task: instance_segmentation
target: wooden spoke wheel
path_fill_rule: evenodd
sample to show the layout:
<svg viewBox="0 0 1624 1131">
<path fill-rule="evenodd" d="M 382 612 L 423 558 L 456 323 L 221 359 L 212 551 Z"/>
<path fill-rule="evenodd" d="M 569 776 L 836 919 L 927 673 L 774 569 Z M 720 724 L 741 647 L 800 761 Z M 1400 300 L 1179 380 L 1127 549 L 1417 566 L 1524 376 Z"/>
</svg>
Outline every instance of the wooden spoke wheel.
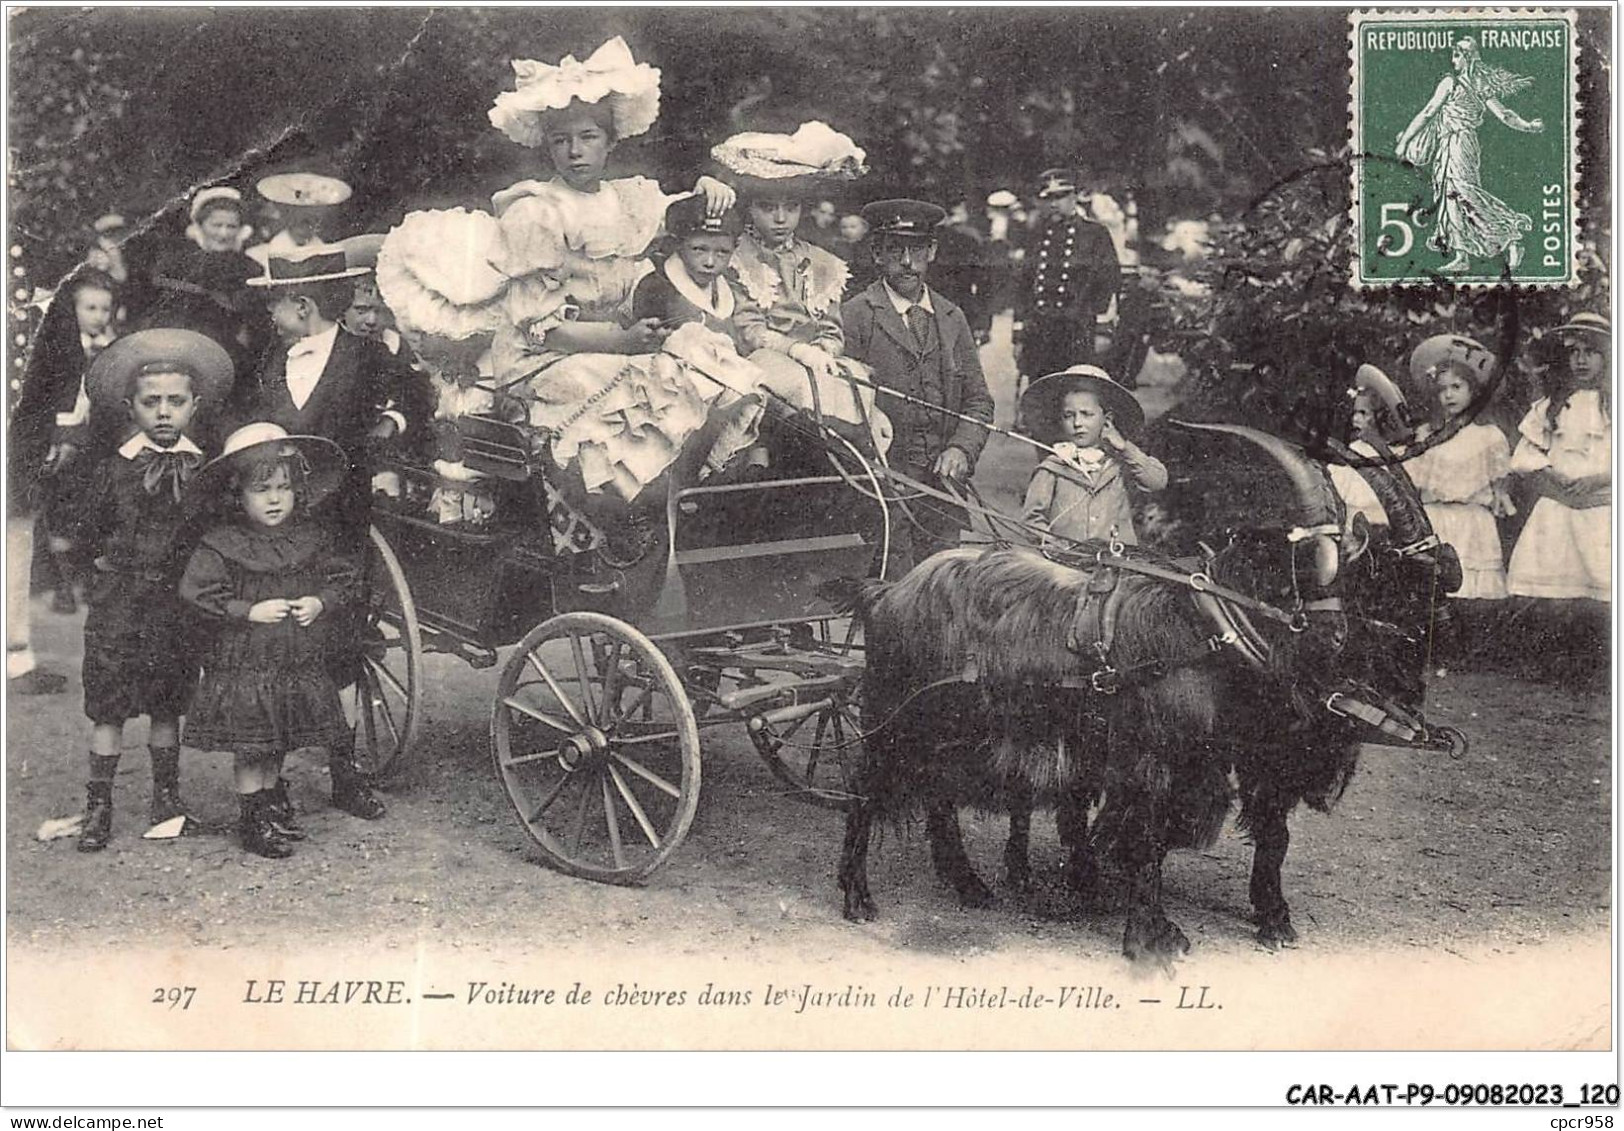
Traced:
<svg viewBox="0 0 1624 1131">
<path fill-rule="evenodd" d="M 421 716 L 423 648 L 415 605 L 397 555 L 375 526 L 370 531 L 364 622 L 361 626 L 361 676 L 358 687 L 359 713 L 355 751 L 363 772 L 378 778 L 401 769 L 413 743 Z"/>
<path fill-rule="evenodd" d="M 834 693 L 808 703 L 764 712 L 749 719 L 748 730 L 756 749 L 774 775 L 793 789 L 793 798 L 835 810 L 849 810 L 859 798 L 854 787 L 862 755 L 862 723 L 857 688 Z"/>
<path fill-rule="evenodd" d="M 700 787 L 700 746 L 695 714 L 679 677 L 661 651 L 638 630 L 607 615 L 576 611 L 538 624 L 518 645 L 501 672 L 492 715 L 492 751 L 497 771 L 523 827 L 553 868 L 572 875 L 612 883 L 638 883 L 656 870 L 682 842 L 693 820 Z"/>
</svg>

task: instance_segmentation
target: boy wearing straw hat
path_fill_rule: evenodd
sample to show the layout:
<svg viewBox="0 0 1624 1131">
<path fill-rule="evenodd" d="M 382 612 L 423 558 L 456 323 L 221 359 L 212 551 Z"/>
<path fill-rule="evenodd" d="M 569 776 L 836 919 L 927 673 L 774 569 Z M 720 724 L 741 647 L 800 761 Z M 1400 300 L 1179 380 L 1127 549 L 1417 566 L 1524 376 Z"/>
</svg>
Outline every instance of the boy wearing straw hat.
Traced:
<svg viewBox="0 0 1624 1131">
<path fill-rule="evenodd" d="M 184 486 L 204 464 L 204 453 L 190 433 L 200 406 L 221 404 L 232 383 L 232 365 L 226 350 L 203 335 L 180 329 L 154 329 L 133 334 L 101 352 L 85 377 L 86 392 L 95 411 L 123 409 L 134 426 L 133 433 L 98 467 L 96 498 L 87 509 L 84 538 L 96 556 L 97 575 L 89 595 L 90 610 L 85 623 L 83 667 L 84 709 L 92 724 L 86 810 L 77 848 L 85 853 L 106 848 L 112 831 L 112 787 L 126 720 L 144 714 L 150 719 L 149 745 L 152 770 L 151 822 L 155 826 L 185 815 L 179 792 L 179 719 L 190 700 L 196 669 L 188 618 L 174 595 L 186 547 L 187 510 L 181 505 Z"/>
</svg>

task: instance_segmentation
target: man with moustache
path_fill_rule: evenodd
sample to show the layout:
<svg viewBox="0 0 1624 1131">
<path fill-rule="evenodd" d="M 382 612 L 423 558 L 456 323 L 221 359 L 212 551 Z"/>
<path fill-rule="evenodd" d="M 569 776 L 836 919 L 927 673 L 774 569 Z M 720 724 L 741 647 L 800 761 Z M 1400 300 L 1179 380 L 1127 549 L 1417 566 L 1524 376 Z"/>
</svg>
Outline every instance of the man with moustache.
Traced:
<svg viewBox="0 0 1624 1131">
<path fill-rule="evenodd" d="M 871 366 L 876 383 L 922 401 L 924 405 L 880 394 L 877 400 L 895 428 L 888 461 L 898 472 L 939 489 L 968 483 L 987 438 L 987 430 L 972 421 L 992 422 L 994 406 L 979 361 L 976 343 L 962 309 L 926 284 L 926 273 L 937 252 L 937 231 L 947 214 L 934 204 L 902 199 L 874 202 L 862 209 L 880 278 L 842 306 L 847 354 Z M 957 544 L 968 521 L 963 509 L 926 497 L 907 502 L 917 526 L 905 517 L 894 517 L 888 576 L 898 576 L 934 551 Z"/>
</svg>

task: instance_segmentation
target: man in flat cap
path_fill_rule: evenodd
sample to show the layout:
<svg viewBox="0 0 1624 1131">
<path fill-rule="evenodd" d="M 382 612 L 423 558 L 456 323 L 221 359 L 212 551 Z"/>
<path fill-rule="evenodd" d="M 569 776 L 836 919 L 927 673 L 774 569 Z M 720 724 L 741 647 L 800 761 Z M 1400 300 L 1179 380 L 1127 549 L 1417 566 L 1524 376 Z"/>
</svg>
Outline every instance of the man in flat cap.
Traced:
<svg viewBox="0 0 1624 1131">
<path fill-rule="evenodd" d="M 878 384 L 948 410 L 944 413 L 881 393 L 879 403 L 893 424 L 894 437 L 889 454 L 890 465 L 903 474 L 935 487 L 961 485 L 969 480 L 989 433 L 963 416 L 991 424 L 994 406 L 980 366 L 976 343 L 962 309 L 926 284 L 926 273 L 937 252 L 937 231 L 946 213 L 936 205 L 910 200 L 886 200 L 867 205 L 861 213 L 870 226 L 870 243 L 880 278 L 841 306 L 848 355 L 869 364 Z M 896 577 L 934 551 L 957 544 L 968 519 L 962 509 L 926 497 L 908 502 L 921 531 L 905 518 L 892 523 L 892 555 L 886 575 Z"/>
<path fill-rule="evenodd" d="M 1120 269 L 1115 246 L 1107 228 L 1089 219 L 1080 203 L 1080 177 L 1071 169 L 1049 169 L 1040 176 L 1036 194 L 1044 210 L 1032 235 L 1024 261 L 1025 278 L 1017 293 L 1015 313 L 1018 369 L 1028 380 L 1094 360 L 1095 336 L 1098 319 L 1108 310 L 1120 287 Z"/>
</svg>

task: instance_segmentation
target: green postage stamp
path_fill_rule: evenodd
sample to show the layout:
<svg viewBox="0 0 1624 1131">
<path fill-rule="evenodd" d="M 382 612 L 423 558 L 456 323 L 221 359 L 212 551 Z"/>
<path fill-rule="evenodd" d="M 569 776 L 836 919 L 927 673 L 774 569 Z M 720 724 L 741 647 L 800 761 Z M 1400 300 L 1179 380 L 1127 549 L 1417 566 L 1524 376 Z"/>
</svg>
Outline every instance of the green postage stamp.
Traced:
<svg viewBox="0 0 1624 1131">
<path fill-rule="evenodd" d="M 1368 287 L 1433 283 L 1544 286 L 1575 282 L 1577 71 L 1576 14 L 1567 10 L 1437 9 L 1429 11 L 1362 11 L 1352 14 L 1352 208 L 1355 245 L 1353 284 Z"/>
</svg>

